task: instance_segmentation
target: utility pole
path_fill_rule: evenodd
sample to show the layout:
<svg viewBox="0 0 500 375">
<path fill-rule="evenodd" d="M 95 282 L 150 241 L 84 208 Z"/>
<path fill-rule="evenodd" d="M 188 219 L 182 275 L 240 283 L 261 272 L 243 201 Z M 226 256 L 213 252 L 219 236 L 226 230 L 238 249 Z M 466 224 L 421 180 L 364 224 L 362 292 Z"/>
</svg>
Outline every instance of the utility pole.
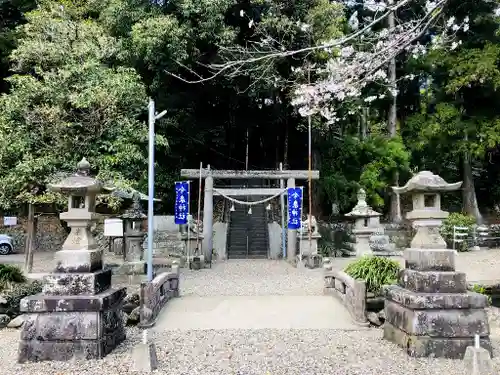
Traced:
<svg viewBox="0 0 500 375">
<path fill-rule="evenodd" d="M 154 191 L 155 171 L 154 167 L 155 147 L 155 121 L 163 117 L 167 112 L 166 110 L 158 114 L 156 113 L 154 100 L 150 98 L 148 108 L 148 144 L 149 148 L 148 167 L 148 226 L 147 261 L 147 277 L 149 282 L 151 282 L 153 278 L 153 237 L 154 215 Z"/>
<path fill-rule="evenodd" d="M 397 93 L 396 58 L 393 56 L 389 62 L 388 72 L 389 84 L 391 92 L 390 95 L 392 100 L 389 108 L 388 119 L 388 124 L 387 128 L 390 138 L 393 138 L 397 136 Z M 401 215 L 400 198 L 398 194 L 391 192 L 390 213 L 391 222 L 398 223 L 402 221 Z M 388 16 L 388 25 L 390 34 L 395 28 L 395 15 L 393 10 Z M 393 182 L 397 187 L 399 184 L 399 174 L 397 170 L 393 177 Z M 388 3 L 391 8 L 394 4 L 394 0 L 389 0 Z"/>
</svg>

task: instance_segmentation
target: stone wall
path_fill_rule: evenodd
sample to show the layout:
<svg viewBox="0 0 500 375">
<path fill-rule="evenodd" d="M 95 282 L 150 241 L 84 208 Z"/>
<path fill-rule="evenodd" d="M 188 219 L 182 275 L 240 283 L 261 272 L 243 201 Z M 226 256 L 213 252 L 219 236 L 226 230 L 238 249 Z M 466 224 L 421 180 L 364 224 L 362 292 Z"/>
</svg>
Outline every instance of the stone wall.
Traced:
<svg viewBox="0 0 500 375">
<path fill-rule="evenodd" d="M 365 281 L 354 279 L 342 271 L 337 271 L 325 270 L 324 280 L 325 278 L 325 294 L 331 295 L 337 298 L 342 302 L 349 312 L 355 323 L 364 326 L 368 326 L 369 324 L 366 315 L 366 301 L 367 297 Z"/>
<path fill-rule="evenodd" d="M 49 214 L 39 216 L 37 220 L 37 235 L 35 241 L 35 247 L 36 251 L 56 251 L 60 249 L 67 236 L 67 232 L 61 223 L 58 216 Z M 25 242 L 27 237 L 28 221 L 26 217 L 21 217 L 16 221 L 19 223 L 15 226 L 3 226 L 4 221 L 2 216 L 0 219 L 0 234 L 5 234 L 13 237 L 14 245 L 14 252 L 19 253 L 24 253 L 25 249 Z"/>
</svg>

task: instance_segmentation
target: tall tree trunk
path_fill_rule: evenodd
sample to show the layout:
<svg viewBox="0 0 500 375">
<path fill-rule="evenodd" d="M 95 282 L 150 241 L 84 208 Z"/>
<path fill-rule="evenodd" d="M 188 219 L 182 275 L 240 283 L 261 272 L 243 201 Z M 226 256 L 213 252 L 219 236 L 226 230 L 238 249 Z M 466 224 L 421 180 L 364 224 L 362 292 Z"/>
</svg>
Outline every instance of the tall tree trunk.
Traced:
<svg viewBox="0 0 500 375">
<path fill-rule="evenodd" d="M 397 95 L 396 91 L 397 87 L 396 66 L 396 62 L 395 58 L 392 58 L 389 63 L 388 72 L 389 84 L 391 88 L 391 95 L 392 101 L 389 108 L 388 119 L 388 124 L 387 128 L 390 138 L 396 137 L 397 133 Z M 399 195 L 391 191 L 390 208 L 390 212 L 389 217 L 391 222 L 398 223 L 402 221 Z M 395 17 L 394 12 L 391 12 L 388 17 L 388 25 L 391 32 L 395 27 Z M 392 182 L 394 187 L 399 185 L 399 173 L 397 170 L 393 176 Z M 389 0 L 389 5 L 393 5 L 393 1 Z"/>
<path fill-rule="evenodd" d="M 471 161 L 470 153 L 466 151 L 463 158 L 463 187 L 462 191 L 463 197 L 463 211 L 468 214 L 475 217 L 478 224 L 482 224 L 483 219 L 478 207 L 477 199 L 473 177 Z M 468 142 L 468 136 L 469 135 L 465 134 L 465 141 Z"/>
<path fill-rule="evenodd" d="M 365 140 L 367 136 L 368 120 L 368 108 L 363 107 L 362 112 L 360 119 L 360 138 L 363 142 Z"/>
<path fill-rule="evenodd" d="M 321 202 L 321 188 L 319 182 L 313 180 L 312 185 L 312 214 L 318 218 L 322 218 L 323 212 Z M 313 133 L 313 146 L 312 153 L 312 170 L 321 170 L 321 154 L 317 146 L 319 142 L 317 133 Z"/>
<path fill-rule="evenodd" d="M 288 122 L 289 121 L 285 120 L 285 134 L 283 148 L 283 168 L 285 169 L 289 169 L 288 156 L 289 133 L 288 125 Z"/>
</svg>

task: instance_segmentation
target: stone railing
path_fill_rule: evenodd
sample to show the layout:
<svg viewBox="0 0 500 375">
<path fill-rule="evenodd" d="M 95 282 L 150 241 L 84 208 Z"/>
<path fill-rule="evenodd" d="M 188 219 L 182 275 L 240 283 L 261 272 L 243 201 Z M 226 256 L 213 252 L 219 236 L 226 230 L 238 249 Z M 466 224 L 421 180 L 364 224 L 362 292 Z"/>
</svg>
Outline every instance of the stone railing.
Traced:
<svg viewBox="0 0 500 375">
<path fill-rule="evenodd" d="M 174 265 L 171 272 L 163 272 L 159 274 L 150 282 L 145 282 L 141 283 L 140 292 L 140 322 L 138 326 L 142 328 L 148 328 L 153 326 L 156 322 L 158 316 L 163 308 L 170 299 L 179 296 L 179 270 L 178 265 Z"/>
<path fill-rule="evenodd" d="M 366 301 L 367 297 L 366 288 L 366 283 L 363 281 L 354 279 L 342 271 L 337 271 L 325 270 L 324 278 L 325 280 L 325 294 L 332 295 L 339 299 L 347 309 L 351 315 L 355 323 L 362 326 L 368 326 L 369 324 L 366 315 Z"/>
</svg>

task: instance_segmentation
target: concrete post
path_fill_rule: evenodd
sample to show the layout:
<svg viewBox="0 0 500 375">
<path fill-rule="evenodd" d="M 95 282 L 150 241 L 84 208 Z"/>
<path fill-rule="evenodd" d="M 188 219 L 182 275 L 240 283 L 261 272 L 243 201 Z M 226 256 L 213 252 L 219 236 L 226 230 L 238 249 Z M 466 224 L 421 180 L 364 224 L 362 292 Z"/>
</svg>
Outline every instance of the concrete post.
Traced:
<svg viewBox="0 0 500 375">
<path fill-rule="evenodd" d="M 213 177 L 210 175 L 205 178 L 204 202 L 203 221 L 203 235 L 202 246 L 204 257 L 206 262 L 211 262 L 212 258 L 213 238 Z"/>
<path fill-rule="evenodd" d="M 287 256 L 288 260 L 292 262 L 296 260 L 295 259 L 297 254 L 297 231 L 294 229 L 288 229 L 287 238 Z M 287 188 L 290 188 L 295 187 L 295 179 L 290 177 L 287 181 Z"/>
</svg>

